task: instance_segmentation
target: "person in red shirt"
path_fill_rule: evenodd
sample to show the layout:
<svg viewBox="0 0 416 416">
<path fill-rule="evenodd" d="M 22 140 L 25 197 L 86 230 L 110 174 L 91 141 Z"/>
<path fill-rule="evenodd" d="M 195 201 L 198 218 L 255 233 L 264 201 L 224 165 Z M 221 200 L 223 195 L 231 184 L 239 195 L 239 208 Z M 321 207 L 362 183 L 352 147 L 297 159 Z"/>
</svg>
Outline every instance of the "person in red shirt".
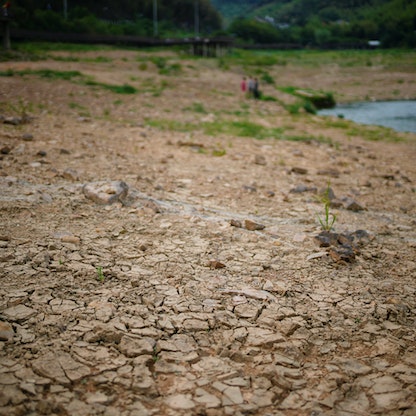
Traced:
<svg viewBox="0 0 416 416">
<path fill-rule="evenodd" d="M 243 94 L 245 94 L 247 90 L 247 86 L 246 77 L 243 77 L 240 85 L 241 86 L 241 90 Z"/>
</svg>

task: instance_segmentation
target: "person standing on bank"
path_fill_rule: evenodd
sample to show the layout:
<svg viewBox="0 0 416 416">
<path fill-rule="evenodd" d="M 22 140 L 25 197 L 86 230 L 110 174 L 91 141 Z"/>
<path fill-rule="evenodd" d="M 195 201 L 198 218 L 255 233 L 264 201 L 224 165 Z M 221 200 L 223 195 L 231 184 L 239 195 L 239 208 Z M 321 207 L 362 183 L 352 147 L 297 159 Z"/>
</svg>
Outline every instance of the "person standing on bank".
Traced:
<svg viewBox="0 0 416 416">
<path fill-rule="evenodd" d="M 247 88 L 247 84 L 246 77 L 243 77 L 240 85 L 242 93 L 244 94 L 242 95 L 246 94 Z"/>
<path fill-rule="evenodd" d="M 257 78 L 254 78 L 253 83 L 253 96 L 255 99 L 259 99 L 260 98 L 259 83 Z"/>
<path fill-rule="evenodd" d="M 252 98 L 254 95 L 254 80 L 250 75 L 248 82 L 248 92 L 247 94 L 248 98 Z"/>
</svg>

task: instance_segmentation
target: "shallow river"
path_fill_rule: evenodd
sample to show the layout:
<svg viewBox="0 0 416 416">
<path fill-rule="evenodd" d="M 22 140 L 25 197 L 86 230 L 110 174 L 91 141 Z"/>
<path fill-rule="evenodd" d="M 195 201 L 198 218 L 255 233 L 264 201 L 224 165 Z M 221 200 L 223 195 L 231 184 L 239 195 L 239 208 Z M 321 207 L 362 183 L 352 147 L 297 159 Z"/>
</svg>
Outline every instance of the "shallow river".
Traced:
<svg viewBox="0 0 416 416">
<path fill-rule="evenodd" d="M 402 132 L 416 132 L 416 101 L 391 101 L 369 102 L 356 103 L 345 105 L 339 105 L 332 109 L 326 109 L 318 112 L 319 115 L 326 115 L 341 116 L 346 119 L 363 124 L 377 125 L 389 127 Z"/>
</svg>

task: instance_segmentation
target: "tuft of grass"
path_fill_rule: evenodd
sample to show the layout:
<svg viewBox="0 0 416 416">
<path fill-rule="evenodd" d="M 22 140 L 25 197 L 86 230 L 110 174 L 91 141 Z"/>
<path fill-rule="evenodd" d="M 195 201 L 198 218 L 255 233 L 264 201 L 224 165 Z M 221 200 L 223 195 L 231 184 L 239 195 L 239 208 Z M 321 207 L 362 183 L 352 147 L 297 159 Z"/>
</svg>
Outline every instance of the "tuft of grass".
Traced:
<svg viewBox="0 0 416 416">
<path fill-rule="evenodd" d="M 16 71 L 8 70 L 4 72 L 0 72 L 0 76 L 20 76 L 33 75 L 52 80 L 60 80 L 71 81 L 82 85 L 95 86 L 106 89 L 118 94 L 133 94 L 137 93 L 137 89 L 129 84 L 118 85 L 114 85 L 96 82 L 78 71 L 62 71 L 46 69 L 39 69 L 37 70 L 28 70 Z"/>
<path fill-rule="evenodd" d="M 275 82 L 273 78 L 269 73 L 265 72 L 261 75 L 260 79 L 262 83 L 269 84 L 274 84 Z"/>
<path fill-rule="evenodd" d="M 400 142 L 405 140 L 403 136 L 399 133 L 387 127 L 370 127 L 365 125 L 358 127 L 358 126 L 350 128 L 347 132 L 348 135 L 353 137 L 358 136 L 364 139 L 364 140 L 377 142 L 379 141 L 394 142 L 392 143 Z"/>
<path fill-rule="evenodd" d="M 226 155 L 226 150 L 222 148 L 215 148 L 217 149 L 213 149 L 212 154 L 213 156 L 217 157 L 221 157 Z"/>
<path fill-rule="evenodd" d="M 186 107 L 185 106 L 184 111 L 190 111 L 202 114 L 206 114 L 207 112 L 203 104 L 199 102 L 194 102 L 190 107 Z"/>
<path fill-rule="evenodd" d="M 167 65 L 163 68 L 159 70 L 159 74 L 168 76 L 177 75 L 182 72 L 182 65 L 179 63 L 173 63 Z"/>
<path fill-rule="evenodd" d="M 331 108 L 335 107 L 336 102 L 332 93 L 330 92 L 316 91 L 311 89 L 299 88 L 291 86 L 285 86 L 276 88 L 281 91 L 299 98 L 303 100 L 305 109 L 309 112 L 307 108 L 315 108 L 314 113 L 316 112 L 316 109 Z"/>
</svg>

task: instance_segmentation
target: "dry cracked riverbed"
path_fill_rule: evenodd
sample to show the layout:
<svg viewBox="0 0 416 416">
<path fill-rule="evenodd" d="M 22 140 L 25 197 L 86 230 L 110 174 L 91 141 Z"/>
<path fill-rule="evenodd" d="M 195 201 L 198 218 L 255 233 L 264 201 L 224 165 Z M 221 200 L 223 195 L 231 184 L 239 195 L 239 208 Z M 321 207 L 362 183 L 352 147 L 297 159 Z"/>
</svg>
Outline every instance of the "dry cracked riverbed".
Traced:
<svg viewBox="0 0 416 416">
<path fill-rule="evenodd" d="M 293 116 L 275 102 L 254 102 L 238 97 L 239 67 L 224 72 L 208 61 L 191 61 L 174 81 L 150 64 L 139 72 L 135 51 L 102 51 L 107 58 L 70 60 L 22 61 L 0 63 L 2 71 L 40 68 L 78 70 L 104 83 L 143 85 L 151 81 L 170 86 L 157 95 L 144 89 L 131 96 L 119 96 L 111 92 L 62 80 L 52 81 L 33 75 L 0 78 L 2 121 L 0 125 L 0 415 L 90 415 L 117 416 L 180 415 L 343 416 L 363 415 L 416 416 L 415 191 L 415 135 L 375 128 L 384 141 L 364 141 L 369 128 L 345 122 L 345 130 L 311 114 Z M 312 139 L 293 141 L 207 134 L 199 130 L 160 129 L 149 118 L 198 123 L 214 121 L 222 115 L 239 118 L 238 110 L 251 121 L 269 127 L 281 127 Z M 369 94 L 382 99 L 392 90 L 415 96 L 414 70 L 365 68 L 361 71 L 350 70 L 342 95 L 357 94 L 357 83 L 361 83 L 361 98 Z M 319 72 L 275 68 L 273 75 L 282 82 L 317 87 Z M 322 235 L 318 218 L 324 215 L 320 194 L 329 184 L 333 192 L 330 212 L 337 215 L 332 234 Z M 336 85 L 345 70 L 332 65 L 323 86 Z M 389 135 L 404 139 L 400 142 L 388 142 Z M 16 111 L 24 105 L 26 117 Z"/>
</svg>

